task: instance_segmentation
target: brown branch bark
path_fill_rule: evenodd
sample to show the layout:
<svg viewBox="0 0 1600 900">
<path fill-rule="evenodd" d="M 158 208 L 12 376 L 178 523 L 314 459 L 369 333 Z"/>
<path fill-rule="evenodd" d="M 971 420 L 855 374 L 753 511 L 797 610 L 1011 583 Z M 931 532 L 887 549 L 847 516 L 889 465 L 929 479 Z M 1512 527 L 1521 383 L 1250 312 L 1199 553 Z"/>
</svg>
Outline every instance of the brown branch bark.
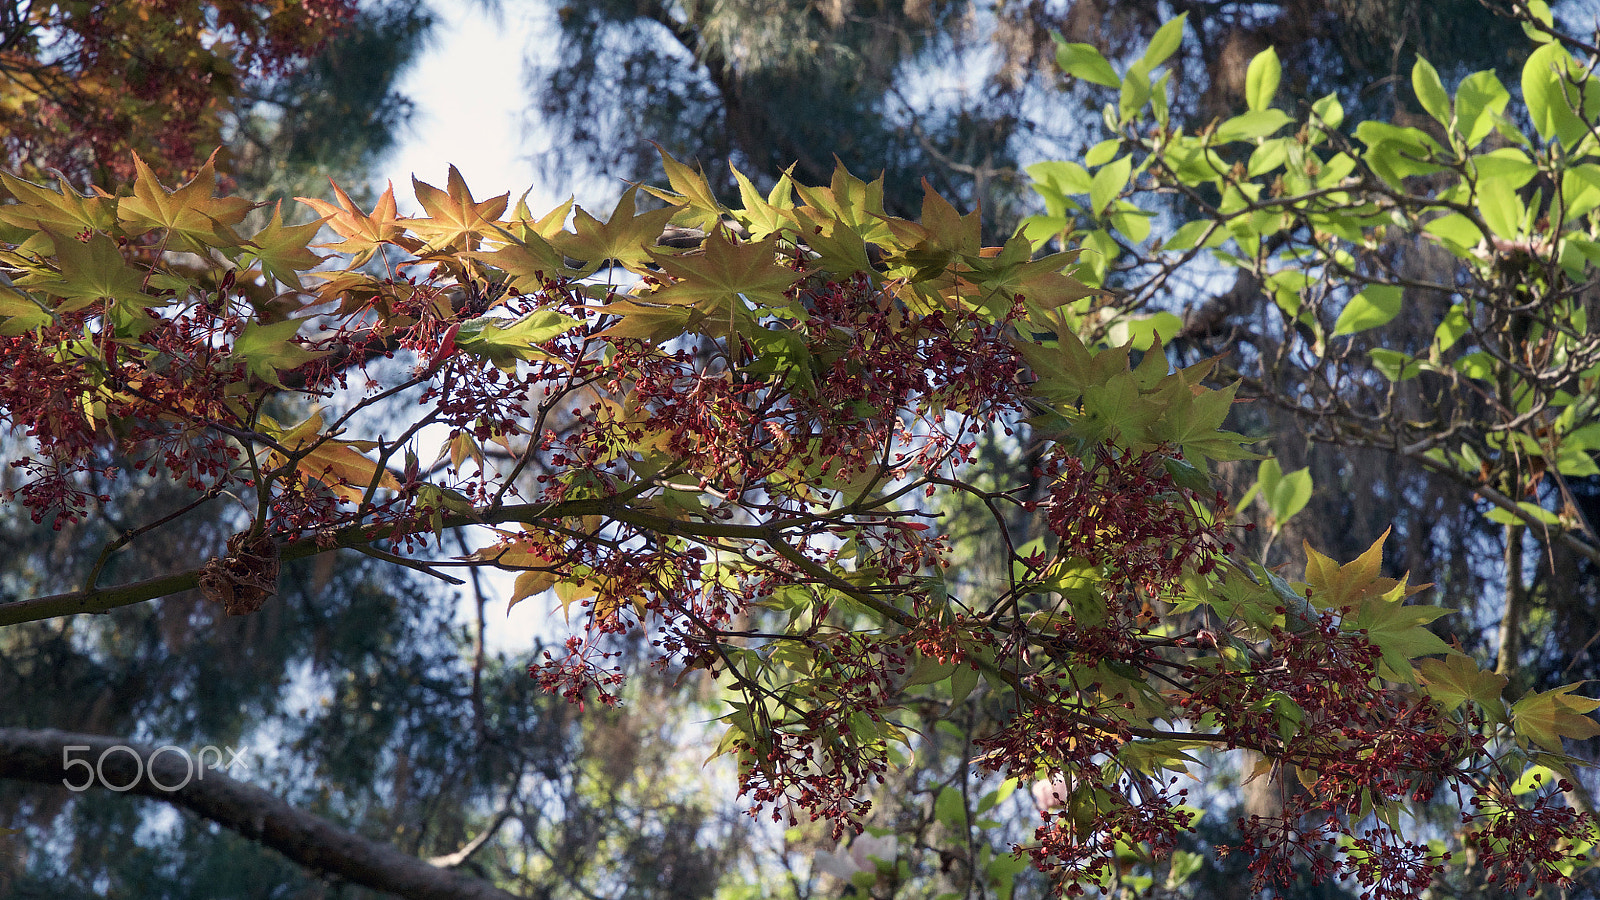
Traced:
<svg viewBox="0 0 1600 900">
<path fill-rule="evenodd" d="M 90 586 L 80 590 L 0 604 L 0 627 L 61 616 L 88 613 L 100 613 L 196 588 L 205 570 L 203 566 L 186 571 L 110 587 Z M 541 519 L 608 513 L 622 502 L 616 498 L 565 501 L 560 503 L 517 504 L 476 511 L 470 514 L 446 513 L 439 519 L 443 527 L 452 528 L 475 524 L 502 524 L 510 522 L 533 522 Z M 343 548 L 352 549 L 418 532 L 432 530 L 428 522 L 397 526 L 392 523 L 348 526 L 323 536 L 299 538 L 279 545 L 278 559 L 285 562 Z"/>
<path fill-rule="evenodd" d="M 516 896 L 477 878 L 441 868 L 364 837 L 297 808 L 273 794 L 213 770 L 191 771 L 189 757 L 107 737 L 51 730 L 0 728 L 0 778 L 54 785 L 90 782 L 81 766 L 64 769 L 64 747 L 89 748 L 75 752 L 72 758 L 96 764 L 108 783 L 117 787 L 137 781 L 127 792 L 165 802 L 216 823 L 276 851 L 309 870 L 412 900 L 517 900 Z M 159 785 L 177 786 L 168 791 Z"/>
</svg>

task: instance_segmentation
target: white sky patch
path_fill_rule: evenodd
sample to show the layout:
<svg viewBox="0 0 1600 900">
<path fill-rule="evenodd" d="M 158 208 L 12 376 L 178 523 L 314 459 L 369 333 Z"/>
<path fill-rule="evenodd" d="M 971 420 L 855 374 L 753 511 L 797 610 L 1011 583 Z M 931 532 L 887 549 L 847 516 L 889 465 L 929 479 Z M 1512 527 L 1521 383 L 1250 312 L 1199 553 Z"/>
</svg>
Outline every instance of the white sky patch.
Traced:
<svg viewBox="0 0 1600 900">
<path fill-rule="evenodd" d="M 420 213 L 411 192 L 411 176 L 443 189 L 449 165 L 455 165 L 478 200 L 511 191 L 513 202 L 532 186 L 527 201 L 534 214 L 543 214 L 566 198 L 553 196 L 541 183 L 528 148 L 529 138 L 523 124 L 532 100 L 525 87 L 524 58 L 529 49 L 552 40 L 545 23 L 522 7 L 510 4 L 497 16 L 471 0 L 436 0 L 434 6 L 439 18 L 430 46 L 398 86 L 417 106 L 408 137 L 380 168 L 378 182 L 392 178 L 402 214 Z"/>
</svg>

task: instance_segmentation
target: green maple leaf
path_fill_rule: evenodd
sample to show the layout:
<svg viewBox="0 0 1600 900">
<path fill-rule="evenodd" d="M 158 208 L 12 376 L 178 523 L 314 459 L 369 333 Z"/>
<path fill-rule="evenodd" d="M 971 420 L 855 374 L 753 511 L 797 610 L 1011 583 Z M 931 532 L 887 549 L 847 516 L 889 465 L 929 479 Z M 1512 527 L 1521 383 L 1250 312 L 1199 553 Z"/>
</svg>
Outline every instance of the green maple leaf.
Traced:
<svg viewBox="0 0 1600 900">
<path fill-rule="evenodd" d="M 442 190 L 413 178 L 414 193 L 429 217 L 403 220 L 413 233 L 428 240 L 429 246 L 436 250 L 459 247 L 470 250 L 476 249 L 481 239 L 499 233 L 494 224 L 509 206 L 509 192 L 480 202 L 475 201 L 456 166 L 451 165 L 448 172 L 446 189 Z"/>
<path fill-rule="evenodd" d="M 746 176 L 733 167 L 730 161 L 730 168 L 738 184 L 744 209 L 734 213 L 746 225 L 752 236 L 759 239 L 794 226 L 789 211 L 794 208 L 793 193 L 793 182 L 789 171 L 785 171 L 769 194 L 764 198 Z"/>
<path fill-rule="evenodd" d="M 147 273 L 129 264 L 114 241 L 102 233 L 93 233 L 86 242 L 45 229 L 55 243 L 60 273 L 33 272 L 17 280 L 18 285 L 34 288 L 64 300 L 57 309 L 61 312 L 70 312 L 103 300 L 136 307 L 164 305 L 162 301 L 143 292 Z"/>
<path fill-rule="evenodd" d="M 842 224 L 865 241 L 888 245 L 895 237 L 883 207 L 883 177 L 868 183 L 850 174 L 838 161 L 829 188 L 796 185 L 807 206 L 794 211 L 807 220 L 811 226 L 802 229 L 809 232 L 815 227 L 822 227 L 824 232 L 832 233 L 834 223 Z"/>
<path fill-rule="evenodd" d="M 1063 270 L 1077 259 L 1078 251 L 1052 254 L 1033 261 L 1031 242 L 1025 237 L 1018 235 L 1009 239 L 996 257 L 971 256 L 964 258 L 973 273 L 970 277 L 982 286 L 986 293 L 997 292 L 1008 302 L 1017 295 L 1043 308 L 1049 309 L 1102 293 L 1066 275 Z"/>
<path fill-rule="evenodd" d="M 541 309 L 513 320 L 480 317 L 463 322 L 455 338 L 457 347 L 463 351 L 484 357 L 501 368 L 510 368 L 516 359 L 529 360 L 551 356 L 536 345 L 546 342 L 580 324 L 579 320 L 554 311 Z"/>
<path fill-rule="evenodd" d="M 1413 668 L 1410 662 L 1413 658 L 1451 652 L 1452 647 L 1422 625 L 1454 611 L 1448 608 L 1425 605 L 1405 605 L 1402 597 L 1396 595 L 1393 599 L 1373 598 L 1364 602 L 1355 615 L 1344 620 L 1341 626 L 1348 630 L 1363 630 L 1371 643 L 1382 651 L 1382 661 L 1388 672 L 1383 673 L 1385 678 L 1406 683 L 1414 681 Z"/>
<path fill-rule="evenodd" d="M 760 308 L 781 309 L 792 305 L 784 293 L 804 274 L 777 261 L 777 240 L 774 236 L 760 241 L 741 243 L 729 239 L 724 229 L 716 229 L 707 235 L 700 253 L 680 256 L 652 253 L 658 265 L 676 280 L 650 296 L 651 301 L 693 307 L 704 312 L 711 323 L 728 323 L 730 333 L 751 317 L 747 302 Z"/>
<path fill-rule="evenodd" d="M 1092 354 L 1058 310 L 1050 310 L 1043 313 L 1044 321 L 1032 323 L 1027 333 L 1013 340 L 1013 345 L 1027 360 L 1036 380 L 1031 389 L 1033 396 L 1059 404 L 1073 406 L 1077 404 L 1087 386 L 1103 382 L 1118 371 L 1126 371 L 1128 367 L 1128 348 L 1116 348 Z M 1053 334 L 1054 343 L 1047 342 Z M 1033 334 L 1042 330 L 1046 334 Z"/>
<path fill-rule="evenodd" d="M 1600 735 L 1600 724 L 1587 714 L 1600 706 L 1600 700 L 1570 694 L 1581 684 L 1571 684 L 1540 693 L 1529 694 L 1516 702 L 1511 709 L 1513 728 L 1517 734 L 1554 753 L 1563 753 L 1562 737 L 1583 740 Z"/>
<path fill-rule="evenodd" d="M 650 250 L 666 225 L 682 207 L 668 207 L 637 214 L 635 200 L 638 185 L 633 185 L 623 193 L 607 222 L 602 223 L 580 207 L 576 211 L 573 231 L 557 234 L 551 242 L 564 256 L 583 261 L 576 275 L 582 278 L 594 273 L 604 263 L 611 261 L 632 271 L 642 271 L 651 260 Z"/>
<path fill-rule="evenodd" d="M 269 224 L 250 239 L 241 260 L 247 264 L 251 261 L 259 262 L 264 273 L 281 283 L 297 290 L 302 288 L 299 271 L 310 269 L 320 264 L 325 258 L 311 252 L 307 245 L 327 218 L 318 219 L 298 226 L 285 226 L 281 220 L 281 200 L 275 207 Z"/>
<path fill-rule="evenodd" d="M 133 196 L 122 198 L 118 207 L 118 216 L 124 227 L 135 235 L 160 227 L 178 236 L 192 249 L 238 247 L 243 242 L 231 227 L 241 222 L 253 205 L 250 201 L 235 197 L 215 197 L 214 153 L 190 181 L 175 190 L 166 189 L 147 165 L 135 155 L 136 175 Z"/>
<path fill-rule="evenodd" d="M 1448 712 L 1455 709 L 1466 700 L 1472 700 L 1482 708 L 1489 719 L 1496 722 L 1505 722 L 1505 712 L 1501 694 L 1508 680 L 1507 676 L 1483 670 L 1469 656 L 1452 650 L 1444 659 L 1425 658 L 1418 661 L 1417 667 L 1430 696 Z"/>
<path fill-rule="evenodd" d="M 1074 430 L 1090 444 L 1108 440 L 1118 440 L 1127 445 L 1145 444 L 1151 424 L 1157 421 L 1163 412 L 1161 405 L 1152 398 L 1141 393 L 1132 373 L 1125 373 L 1100 384 L 1089 385 L 1084 389 L 1082 416 Z"/>
<path fill-rule="evenodd" d="M 1217 448 L 1238 450 L 1240 444 L 1249 441 L 1243 435 L 1219 430 L 1231 408 L 1237 388 L 1237 383 L 1218 390 L 1200 388 L 1197 394 L 1181 373 L 1174 376 L 1171 404 L 1166 415 L 1151 427 L 1152 439 L 1176 445 L 1187 459 L 1197 460 L 1205 458 L 1218 459 Z"/>
<path fill-rule="evenodd" d="M 541 278 L 553 278 L 569 274 L 561 253 L 534 229 L 523 229 L 522 235 L 515 235 L 508 231 L 504 235 L 514 241 L 492 250 L 466 252 L 464 256 L 482 261 L 504 272 L 509 278 L 509 283 L 518 290 L 524 292 L 534 292 L 544 287 Z"/>
<path fill-rule="evenodd" d="M 0 336 L 15 336 L 48 324 L 53 321 L 49 312 L 27 294 L 8 288 L 0 288 Z"/>
<path fill-rule="evenodd" d="M 304 320 L 290 319 L 269 324 L 252 321 L 248 323 L 234 343 L 231 357 L 244 362 L 248 374 L 276 387 L 285 388 L 278 373 L 295 369 L 317 358 L 322 352 L 308 350 L 292 341 Z"/>
<path fill-rule="evenodd" d="M 727 211 L 716 199 L 705 177 L 672 157 L 660 145 L 655 144 L 662 158 L 663 166 L 673 190 L 669 191 L 646 187 L 647 192 L 680 208 L 679 223 L 691 227 L 697 227 L 708 232 L 718 227 Z"/>
<path fill-rule="evenodd" d="M 620 316 L 622 320 L 601 332 L 596 336 L 607 340 L 636 339 L 659 344 L 680 336 L 699 325 L 705 318 L 704 313 L 691 307 L 643 303 L 630 299 L 621 299 L 616 302 L 593 308 L 596 312 Z"/>
</svg>

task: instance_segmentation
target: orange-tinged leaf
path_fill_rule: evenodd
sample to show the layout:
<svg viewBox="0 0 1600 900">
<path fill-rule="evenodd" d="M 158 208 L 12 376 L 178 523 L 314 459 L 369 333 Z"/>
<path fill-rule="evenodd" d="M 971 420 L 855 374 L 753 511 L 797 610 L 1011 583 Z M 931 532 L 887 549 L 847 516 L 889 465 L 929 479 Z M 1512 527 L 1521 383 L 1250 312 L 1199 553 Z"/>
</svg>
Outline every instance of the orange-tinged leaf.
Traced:
<svg viewBox="0 0 1600 900">
<path fill-rule="evenodd" d="M 375 480 L 379 487 L 400 490 L 400 481 L 390 472 L 362 453 L 373 448 L 373 443 L 364 441 L 345 441 L 322 435 L 323 417 L 320 408 L 302 422 L 283 433 L 277 440 L 286 449 L 295 451 L 308 447 L 312 448 L 296 462 L 296 469 L 307 477 L 321 482 L 337 495 L 348 502 L 359 503 Z M 272 465 L 281 465 L 282 459 L 277 453 L 269 455 Z"/>
<path fill-rule="evenodd" d="M 1391 532 L 1387 530 L 1373 544 L 1356 559 L 1342 566 L 1304 543 L 1307 561 L 1305 579 L 1311 590 L 1310 600 L 1317 608 L 1324 609 L 1357 608 L 1368 599 L 1385 595 L 1395 589 L 1400 583 L 1394 579 L 1379 577 L 1382 560 L 1382 546 Z"/>
<path fill-rule="evenodd" d="M 466 558 L 489 562 L 503 569 L 517 572 L 507 610 L 526 598 L 538 595 L 557 583 L 561 577 L 559 573 L 549 570 L 550 561 L 530 547 L 530 538 L 537 540 L 530 532 L 514 533 L 499 531 L 501 539 L 494 544 L 480 549 L 471 554 Z"/>
<path fill-rule="evenodd" d="M 363 213 L 344 190 L 329 180 L 339 202 L 337 206 L 316 198 L 296 197 L 298 201 L 310 207 L 325 219 L 327 225 L 344 238 L 341 242 L 319 246 L 352 255 L 351 268 L 364 264 L 385 243 L 396 242 L 406 231 L 397 218 L 397 209 L 392 182 L 387 187 L 376 203 L 371 215 Z"/>
<path fill-rule="evenodd" d="M 170 191 L 161 185 L 154 172 L 135 155 L 136 176 L 133 196 L 122 198 L 118 206 L 118 215 L 123 227 L 135 235 L 156 228 L 163 228 L 185 240 L 190 248 L 199 249 L 207 247 L 226 248 L 238 247 L 242 242 L 230 227 L 241 222 L 254 204 L 244 198 L 215 196 L 215 152 L 192 179 L 181 187 Z"/>
<path fill-rule="evenodd" d="M 978 256 L 982 248 L 981 231 L 981 214 L 977 209 L 963 217 L 947 200 L 937 193 L 927 179 L 923 179 L 924 200 L 921 212 L 920 230 L 922 234 L 920 245 L 914 245 L 907 254 L 908 258 L 920 252 L 941 251 L 956 256 Z"/>
<path fill-rule="evenodd" d="M 412 232 L 426 239 L 430 247 L 436 250 L 448 248 L 475 250 L 482 239 L 496 235 L 497 230 L 494 224 L 505 211 L 509 202 L 509 192 L 480 202 L 474 200 L 458 169 L 452 164 L 448 172 L 446 189 L 442 190 L 413 178 L 414 192 L 430 218 L 404 220 Z"/>
</svg>

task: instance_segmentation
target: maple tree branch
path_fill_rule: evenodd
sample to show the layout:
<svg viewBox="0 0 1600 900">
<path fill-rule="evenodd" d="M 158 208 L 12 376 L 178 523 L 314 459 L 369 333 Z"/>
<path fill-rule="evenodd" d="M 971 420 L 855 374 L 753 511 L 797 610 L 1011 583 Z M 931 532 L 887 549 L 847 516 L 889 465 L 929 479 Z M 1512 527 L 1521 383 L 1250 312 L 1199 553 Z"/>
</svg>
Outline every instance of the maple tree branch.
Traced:
<svg viewBox="0 0 1600 900">
<path fill-rule="evenodd" d="M 92 588 L 0 604 L 0 627 L 68 615 L 107 612 L 113 609 L 176 594 L 197 587 L 205 567 L 197 567 L 186 571 L 106 588 Z M 489 525 L 608 513 L 617 498 L 601 498 L 502 506 L 492 510 L 475 510 L 465 513 L 446 512 L 440 519 L 442 527 L 453 528 L 476 524 Z M 351 525 L 322 534 L 299 538 L 280 544 L 278 558 L 285 562 L 339 549 L 357 549 L 375 542 L 431 529 L 431 523 L 420 521 L 408 525 L 401 523 L 383 523 Z"/>
<path fill-rule="evenodd" d="M 661 534 L 765 541 L 770 545 L 782 544 L 782 529 L 801 523 L 797 520 L 785 520 L 758 526 L 713 522 L 690 522 L 661 517 L 626 506 L 631 494 L 610 497 L 508 505 L 442 514 L 437 524 L 442 528 L 533 522 L 598 514 Z M 203 566 L 181 572 L 109 587 L 89 587 L 74 591 L 0 604 L 0 627 L 68 615 L 99 613 L 195 589 L 204 570 Z M 409 524 L 387 522 L 358 524 L 284 542 L 278 546 L 278 560 L 286 562 L 342 548 L 369 552 L 373 543 L 433 529 L 433 523 L 421 520 Z M 831 578 L 831 586 L 845 585 L 856 596 L 859 590 L 845 582 Z M 874 598 L 862 601 L 888 610 L 894 608 Z"/>
<path fill-rule="evenodd" d="M 0 728 L 0 772 L 8 779 L 51 785 L 70 783 L 82 775 L 65 769 L 66 747 L 97 760 L 95 785 L 133 785 L 126 792 L 165 802 L 220 825 L 276 851 L 310 871 L 414 900 L 516 900 L 515 896 L 483 880 L 414 857 L 294 807 L 276 795 L 212 769 L 194 769 L 194 760 L 181 753 L 166 752 L 104 736 L 52 730 Z"/>
</svg>

